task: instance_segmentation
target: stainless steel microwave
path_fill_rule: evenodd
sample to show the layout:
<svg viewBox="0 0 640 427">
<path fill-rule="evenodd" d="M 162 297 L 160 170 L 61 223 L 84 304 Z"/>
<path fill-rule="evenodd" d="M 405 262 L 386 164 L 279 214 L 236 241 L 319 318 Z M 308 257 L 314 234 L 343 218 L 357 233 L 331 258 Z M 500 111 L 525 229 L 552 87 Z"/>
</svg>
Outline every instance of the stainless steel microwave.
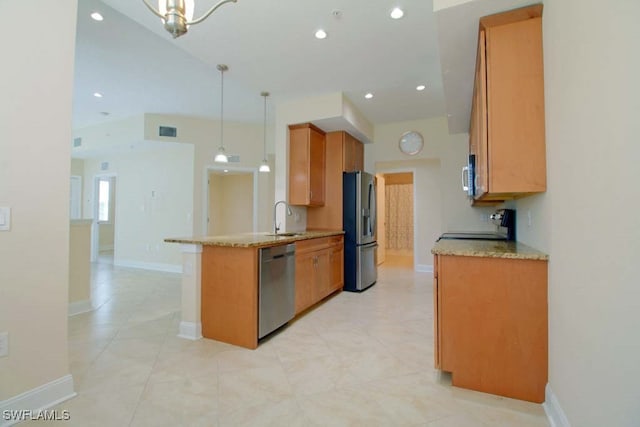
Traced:
<svg viewBox="0 0 640 427">
<path fill-rule="evenodd" d="M 475 194 L 475 154 L 469 154 L 468 159 L 468 164 L 462 168 L 462 187 L 469 197 L 473 198 Z"/>
</svg>

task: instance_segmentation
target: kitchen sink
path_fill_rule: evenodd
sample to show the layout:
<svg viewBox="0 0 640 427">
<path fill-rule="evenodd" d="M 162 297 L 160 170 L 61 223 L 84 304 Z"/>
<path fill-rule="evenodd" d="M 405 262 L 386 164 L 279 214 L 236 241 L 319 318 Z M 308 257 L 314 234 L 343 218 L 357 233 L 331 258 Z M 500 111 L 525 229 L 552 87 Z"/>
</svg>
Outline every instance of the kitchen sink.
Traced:
<svg viewBox="0 0 640 427">
<path fill-rule="evenodd" d="M 282 232 L 284 233 L 279 233 L 275 234 L 273 233 L 267 234 L 267 236 L 278 237 L 290 237 L 302 235 L 304 233 L 294 232 Z"/>
</svg>

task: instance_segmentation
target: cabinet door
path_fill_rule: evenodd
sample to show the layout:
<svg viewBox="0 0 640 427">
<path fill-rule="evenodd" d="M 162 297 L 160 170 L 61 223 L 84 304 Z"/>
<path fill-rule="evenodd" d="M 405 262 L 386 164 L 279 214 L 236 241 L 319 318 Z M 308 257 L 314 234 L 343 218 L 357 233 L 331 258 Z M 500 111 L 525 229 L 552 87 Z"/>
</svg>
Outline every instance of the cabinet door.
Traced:
<svg viewBox="0 0 640 427">
<path fill-rule="evenodd" d="M 344 132 L 343 153 L 343 171 L 348 172 L 359 171 L 363 170 L 364 164 L 364 157 L 363 144 L 348 133 Z"/>
<path fill-rule="evenodd" d="M 293 205 L 320 206 L 324 205 L 325 191 L 325 135 L 321 130 L 310 124 L 294 125 L 289 127 L 289 203 Z"/>
<path fill-rule="evenodd" d="M 345 172 L 351 172 L 355 171 L 354 156 L 353 157 L 354 147 L 354 140 L 349 134 L 345 132 L 341 132 L 342 136 L 342 147 L 343 161 L 342 170 Z"/>
<path fill-rule="evenodd" d="M 297 314 L 309 307 L 314 303 L 314 290 L 316 277 L 315 276 L 316 269 L 315 264 L 315 251 L 302 254 L 296 254 L 295 290 L 295 313 Z"/>
<path fill-rule="evenodd" d="M 315 277 L 314 302 L 319 301 L 331 293 L 331 274 L 329 258 L 329 249 L 319 251 L 315 252 L 314 264 L 315 272 Z"/>
<path fill-rule="evenodd" d="M 310 128 L 310 134 L 309 183 L 309 201 L 308 205 L 313 206 L 320 206 L 324 205 L 325 199 L 325 158 L 326 154 L 325 147 L 325 135 Z"/>
<path fill-rule="evenodd" d="M 440 329 L 441 325 L 440 320 L 440 293 L 438 285 L 438 262 L 439 258 L 436 254 L 434 257 L 434 270 L 433 274 L 434 278 L 433 283 L 433 306 L 434 312 L 433 316 L 434 326 L 434 365 L 436 369 L 441 369 L 440 356 L 440 341 L 441 333 Z"/>
<path fill-rule="evenodd" d="M 330 276 L 330 293 L 343 289 L 344 279 L 344 253 L 343 244 L 332 246 L 329 250 Z"/>
<path fill-rule="evenodd" d="M 474 95 L 472 125 L 474 137 L 472 139 L 474 146 L 474 151 L 471 153 L 476 155 L 475 176 L 475 199 L 481 198 L 488 190 L 488 161 L 487 118 L 487 92 L 486 69 L 486 53 L 485 32 L 481 31 L 479 35 L 478 50 L 478 55 L 475 78 L 475 91 Z"/>
<path fill-rule="evenodd" d="M 289 203 L 296 205 L 307 205 L 309 201 L 308 197 L 310 189 L 309 186 L 309 161 L 310 155 L 309 132 L 309 128 L 290 128 L 289 137 L 290 135 L 289 156 Z"/>
<path fill-rule="evenodd" d="M 437 271 L 437 301 L 440 363 L 441 369 L 452 373 L 452 385 L 540 403 L 544 401 L 547 378 L 547 261 L 455 256 L 438 256 Z"/>
<path fill-rule="evenodd" d="M 489 193 L 524 193 L 546 191 L 546 185 L 543 71 L 542 42 L 542 29 L 541 18 L 537 17 L 507 24 L 486 28 L 486 79 L 487 93 L 486 104 L 487 112 L 489 189 Z"/>
</svg>

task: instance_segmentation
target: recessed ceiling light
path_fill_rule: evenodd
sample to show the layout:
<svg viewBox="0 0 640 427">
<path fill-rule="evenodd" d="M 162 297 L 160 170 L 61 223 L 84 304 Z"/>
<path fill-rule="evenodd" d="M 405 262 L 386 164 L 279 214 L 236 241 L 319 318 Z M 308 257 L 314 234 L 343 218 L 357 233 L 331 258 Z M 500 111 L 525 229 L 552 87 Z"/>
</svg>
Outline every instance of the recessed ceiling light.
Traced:
<svg viewBox="0 0 640 427">
<path fill-rule="evenodd" d="M 404 14 L 403 10 L 397 7 L 390 12 L 390 17 L 394 19 L 399 19 L 403 17 L 404 15 Z"/>
<path fill-rule="evenodd" d="M 366 95 L 365 93 L 365 98 L 368 99 L 369 99 L 373 98 L 373 94 L 371 93 L 367 93 Z"/>
<path fill-rule="evenodd" d="M 315 36 L 318 39 L 324 39 L 327 37 L 327 33 L 324 30 L 320 29 L 316 31 Z"/>
<path fill-rule="evenodd" d="M 94 92 L 93 96 L 97 98 L 102 98 L 103 96 L 102 94 L 98 92 Z"/>
<path fill-rule="evenodd" d="M 418 85 L 416 88 L 417 91 L 422 91 L 427 87 L 424 85 Z"/>
<path fill-rule="evenodd" d="M 104 18 L 103 17 L 99 12 L 94 12 L 90 14 L 91 18 L 95 20 L 96 21 L 103 21 Z"/>
</svg>

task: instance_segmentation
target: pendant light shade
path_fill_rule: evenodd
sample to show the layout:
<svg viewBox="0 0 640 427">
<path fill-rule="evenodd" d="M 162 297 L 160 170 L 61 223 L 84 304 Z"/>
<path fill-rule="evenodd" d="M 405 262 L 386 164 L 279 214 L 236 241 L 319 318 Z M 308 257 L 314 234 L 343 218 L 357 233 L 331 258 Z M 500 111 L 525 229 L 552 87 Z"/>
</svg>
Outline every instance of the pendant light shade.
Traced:
<svg viewBox="0 0 640 427">
<path fill-rule="evenodd" d="M 148 0 L 143 0 L 143 2 L 150 11 L 161 19 L 164 25 L 164 28 L 176 38 L 186 34 L 190 25 L 198 24 L 203 21 L 221 6 L 232 1 L 234 4 L 238 0 L 222 0 L 213 6 L 199 18 L 193 20 L 195 5 L 193 0 L 158 0 L 158 9 L 155 9 Z"/>
<path fill-rule="evenodd" d="M 263 172 L 267 173 L 270 172 L 270 167 L 267 161 L 266 146 L 267 118 L 267 97 L 269 96 L 269 92 L 263 91 L 265 92 L 261 92 L 261 95 L 264 99 L 264 115 L 263 138 L 263 159 L 261 164 L 259 168 L 259 172 Z"/>
<path fill-rule="evenodd" d="M 228 163 L 228 158 L 225 151 L 223 138 L 224 132 L 223 133 L 224 125 L 223 113 L 224 109 L 224 98 L 223 94 L 224 84 L 224 72 L 228 70 L 228 66 L 221 64 L 216 67 L 221 72 L 221 89 L 220 93 L 221 98 L 220 117 L 220 145 L 218 151 L 213 161 L 220 163 Z"/>
</svg>

